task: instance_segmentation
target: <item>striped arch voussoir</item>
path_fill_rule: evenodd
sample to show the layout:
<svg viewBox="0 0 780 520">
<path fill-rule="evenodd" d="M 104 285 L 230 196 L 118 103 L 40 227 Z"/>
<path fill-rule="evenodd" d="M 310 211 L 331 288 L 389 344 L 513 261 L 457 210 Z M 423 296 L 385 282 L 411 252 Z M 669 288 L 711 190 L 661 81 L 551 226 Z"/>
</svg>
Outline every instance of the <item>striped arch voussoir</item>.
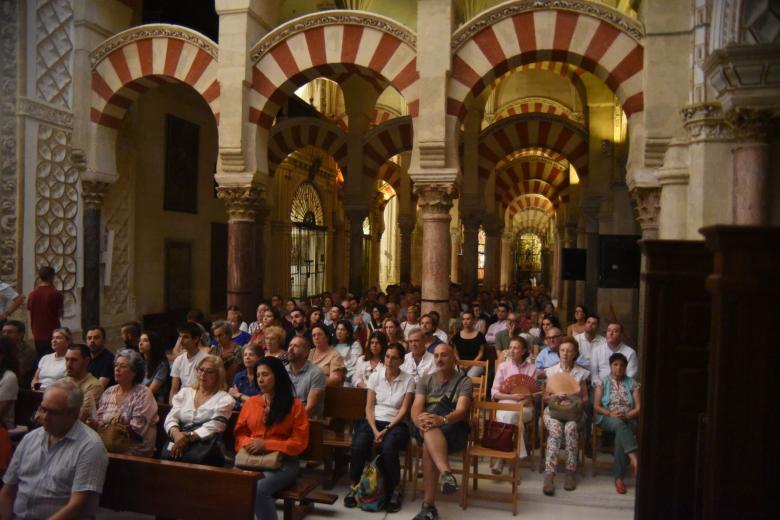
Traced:
<svg viewBox="0 0 780 520">
<path fill-rule="evenodd" d="M 363 145 L 364 165 L 364 175 L 374 178 L 378 170 L 387 160 L 396 155 L 411 150 L 413 146 L 413 127 L 411 116 L 405 116 L 390 120 L 374 128 L 365 136 Z"/>
<path fill-rule="evenodd" d="M 552 217 L 555 213 L 555 209 L 552 203 L 546 198 L 540 195 L 532 194 L 525 194 L 518 197 L 509 204 L 506 209 L 507 216 L 511 220 L 517 214 L 523 211 L 533 210 L 542 212 Z"/>
<path fill-rule="evenodd" d="M 346 134 L 333 123 L 316 118 L 307 118 L 299 117 L 285 120 L 275 125 L 270 132 L 268 157 L 269 163 L 269 172 L 272 176 L 280 164 L 289 154 L 307 146 L 317 147 L 334 158 L 341 169 L 345 169 L 347 155 Z"/>
<path fill-rule="evenodd" d="M 581 176 L 587 176 L 588 158 L 588 143 L 586 131 L 579 125 L 559 116 L 525 114 L 506 118 L 491 125 L 482 131 L 478 148 L 478 172 L 481 177 L 487 178 L 494 169 L 507 163 L 508 158 L 527 148 L 547 149 L 566 158 L 577 170 Z"/>
<path fill-rule="evenodd" d="M 485 12 L 472 22 L 467 23 L 453 35 L 452 44 L 454 52 L 451 77 L 448 86 L 447 112 L 462 120 L 470 103 L 497 78 L 514 68 L 536 62 L 562 62 L 569 63 L 594 74 L 606 83 L 619 99 L 627 117 L 642 111 L 644 106 L 642 78 L 643 63 L 642 28 L 634 21 L 607 7 L 591 7 L 586 10 L 582 2 L 541 0 L 535 2 L 521 1 L 500 5 Z"/>
<path fill-rule="evenodd" d="M 395 162 L 388 161 L 379 168 L 377 174 L 377 180 L 383 181 L 390 185 L 397 193 L 400 188 L 402 172 L 401 168 Z"/>
<path fill-rule="evenodd" d="M 386 18 L 374 14 L 345 11 L 330 11 L 305 16 L 286 23 L 266 35 L 256 44 L 251 53 L 254 64 L 250 101 L 249 120 L 269 130 L 285 98 L 299 86 L 323 75 L 331 79 L 345 72 L 374 76 L 383 80 L 376 87 L 382 90 L 386 83 L 392 84 L 406 100 L 411 117 L 416 117 L 419 108 L 418 79 L 416 60 L 416 38 L 410 30 Z"/>
<path fill-rule="evenodd" d="M 133 28 L 118 34 L 104 42 L 91 53 L 92 69 L 92 96 L 90 116 L 93 123 L 117 129 L 121 123 L 127 110 L 142 93 L 162 84 L 180 81 L 190 86 L 202 96 L 211 109 L 218 125 L 220 85 L 217 79 L 217 47 L 214 42 L 194 31 L 173 25 L 146 25 Z"/>
</svg>

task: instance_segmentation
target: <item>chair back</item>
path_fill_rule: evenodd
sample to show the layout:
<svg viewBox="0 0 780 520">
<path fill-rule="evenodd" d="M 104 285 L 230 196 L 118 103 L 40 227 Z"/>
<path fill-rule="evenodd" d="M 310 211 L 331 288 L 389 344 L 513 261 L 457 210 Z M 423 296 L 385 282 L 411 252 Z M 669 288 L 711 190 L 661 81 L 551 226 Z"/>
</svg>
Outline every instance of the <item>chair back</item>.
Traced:
<svg viewBox="0 0 780 520">
<path fill-rule="evenodd" d="M 364 419 L 367 397 L 367 390 L 363 388 L 335 387 L 326 387 L 324 407 L 324 417 L 329 418 L 333 418 L 346 421 L 355 421 Z"/>
</svg>

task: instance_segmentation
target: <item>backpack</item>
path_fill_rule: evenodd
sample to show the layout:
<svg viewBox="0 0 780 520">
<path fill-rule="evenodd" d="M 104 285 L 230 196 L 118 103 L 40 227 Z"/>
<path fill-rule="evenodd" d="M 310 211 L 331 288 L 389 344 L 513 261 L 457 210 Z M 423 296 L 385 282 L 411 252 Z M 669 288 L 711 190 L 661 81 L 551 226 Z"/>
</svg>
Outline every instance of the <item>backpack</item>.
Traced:
<svg viewBox="0 0 780 520">
<path fill-rule="evenodd" d="M 384 506 L 385 500 L 384 480 L 379 467 L 379 463 L 381 455 L 377 455 L 365 468 L 358 483 L 354 487 L 356 501 L 361 510 L 371 512 L 377 512 L 382 510 Z"/>
</svg>

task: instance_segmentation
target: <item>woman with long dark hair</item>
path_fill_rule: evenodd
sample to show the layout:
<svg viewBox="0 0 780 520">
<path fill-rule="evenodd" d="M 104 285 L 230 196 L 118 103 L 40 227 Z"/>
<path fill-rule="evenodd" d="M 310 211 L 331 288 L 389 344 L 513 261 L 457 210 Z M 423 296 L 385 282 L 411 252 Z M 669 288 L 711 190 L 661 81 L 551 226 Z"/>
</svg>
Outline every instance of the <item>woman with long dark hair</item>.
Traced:
<svg viewBox="0 0 780 520">
<path fill-rule="evenodd" d="M 361 343 L 355 337 L 353 332 L 352 325 L 348 320 L 343 319 L 336 322 L 335 333 L 336 343 L 333 348 L 342 356 L 346 372 L 345 386 L 354 386 L 353 381 L 359 360 L 363 353 L 363 349 Z"/>
<path fill-rule="evenodd" d="M 145 375 L 142 384 L 148 386 L 158 402 L 165 402 L 170 392 L 170 365 L 161 339 L 157 333 L 153 331 L 145 331 L 140 335 L 139 348 L 145 363 Z"/>
<path fill-rule="evenodd" d="M 369 377 L 383 366 L 384 353 L 388 345 L 387 336 L 380 329 L 374 331 L 369 338 L 367 347 L 363 356 L 359 358 L 353 381 L 355 388 L 366 388 Z"/>
<path fill-rule="evenodd" d="M 256 491 L 255 517 L 265 520 L 273 520 L 277 518 L 274 494 L 294 483 L 299 473 L 299 462 L 297 456 L 305 450 L 308 444 L 309 424 L 304 405 L 295 397 L 293 385 L 283 364 L 278 358 L 266 357 L 259 361 L 257 369 L 257 380 L 262 394 L 248 399 L 243 406 L 235 427 L 235 449 L 237 453 L 244 447 L 252 456 L 270 452 L 282 452 L 284 462 L 279 470 L 263 470 L 264 477 L 258 481 Z"/>
</svg>

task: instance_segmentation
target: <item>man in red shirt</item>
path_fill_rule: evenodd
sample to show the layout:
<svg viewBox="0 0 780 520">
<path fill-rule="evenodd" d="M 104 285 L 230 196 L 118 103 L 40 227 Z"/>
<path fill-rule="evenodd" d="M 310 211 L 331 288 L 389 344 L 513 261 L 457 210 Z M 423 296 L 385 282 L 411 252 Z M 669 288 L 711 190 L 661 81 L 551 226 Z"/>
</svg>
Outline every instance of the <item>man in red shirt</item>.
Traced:
<svg viewBox="0 0 780 520">
<path fill-rule="evenodd" d="M 28 295 L 27 308 L 33 336 L 39 358 L 52 352 L 51 343 L 53 329 L 61 328 L 60 320 L 64 312 L 64 302 L 62 293 L 53 286 L 55 271 L 50 265 L 39 268 L 38 276 L 41 284 Z"/>
</svg>

